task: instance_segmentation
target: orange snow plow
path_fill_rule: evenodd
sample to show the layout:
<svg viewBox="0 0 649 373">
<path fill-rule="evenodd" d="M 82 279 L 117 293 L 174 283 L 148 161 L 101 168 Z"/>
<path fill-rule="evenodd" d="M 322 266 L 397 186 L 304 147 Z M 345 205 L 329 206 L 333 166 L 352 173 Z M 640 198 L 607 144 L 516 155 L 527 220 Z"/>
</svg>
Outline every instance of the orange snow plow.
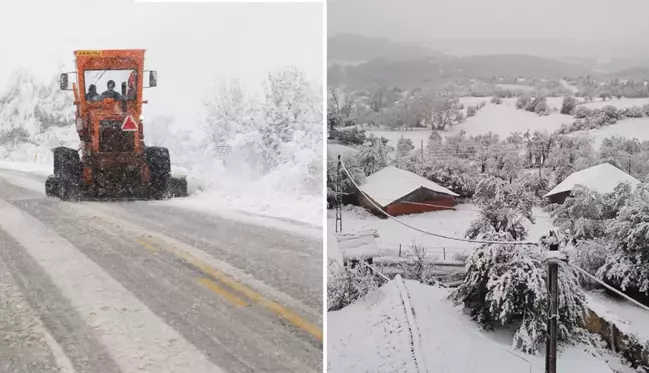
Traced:
<svg viewBox="0 0 649 373">
<path fill-rule="evenodd" d="M 81 142 L 81 150 L 64 147 L 53 148 L 54 156 L 53 175 L 49 176 L 45 184 L 46 194 L 68 200 L 104 198 L 163 199 L 187 195 L 187 179 L 171 177 L 170 151 L 163 147 L 146 146 L 144 142 L 142 108 L 145 103 L 142 96 L 143 88 L 157 87 L 157 72 L 144 70 L 144 49 L 127 50 L 75 50 L 77 72 L 60 74 L 60 89 L 73 91 L 76 110 L 76 129 Z M 69 90 L 69 74 L 77 75 Z M 148 86 L 144 86 L 144 73 L 148 73 Z M 105 89 L 101 94 L 99 89 Z"/>
</svg>

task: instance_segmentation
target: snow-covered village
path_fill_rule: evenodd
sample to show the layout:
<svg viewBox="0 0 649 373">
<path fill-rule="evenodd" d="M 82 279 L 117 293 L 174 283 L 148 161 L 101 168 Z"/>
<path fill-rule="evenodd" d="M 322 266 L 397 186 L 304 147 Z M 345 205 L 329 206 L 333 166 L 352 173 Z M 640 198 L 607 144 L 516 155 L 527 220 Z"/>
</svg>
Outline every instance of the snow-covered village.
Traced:
<svg viewBox="0 0 649 373">
<path fill-rule="evenodd" d="M 427 45 L 400 42 L 395 39 L 332 33 L 336 7 L 332 5 L 329 12 L 327 219 L 328 276 L 327 281 L 327 368 L 329 372 L 617 372 L 649 372 L 649 265 L 647 224 L 649 217 L 649 71 L 646 66 L 632 69 L 602 61 L 597 69 L 587 64 L 525 54 L 513 55 L 458 56 L 445 54 Z"/>
</svg>

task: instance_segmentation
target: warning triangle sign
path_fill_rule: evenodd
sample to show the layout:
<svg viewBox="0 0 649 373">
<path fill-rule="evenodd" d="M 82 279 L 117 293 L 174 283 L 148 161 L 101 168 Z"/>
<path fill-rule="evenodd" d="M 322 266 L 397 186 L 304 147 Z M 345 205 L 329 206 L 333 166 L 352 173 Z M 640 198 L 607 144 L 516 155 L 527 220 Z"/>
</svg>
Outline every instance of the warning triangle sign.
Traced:
<svg viewBox="0 0 649 373">
<path fill-rule="evenodd" d="M 127 116 L 124 121 L 121 127 L 122 131 L 136 131 L 138 128 L 138 126 L 134 119 L 130 116 Z"/>
</svg>

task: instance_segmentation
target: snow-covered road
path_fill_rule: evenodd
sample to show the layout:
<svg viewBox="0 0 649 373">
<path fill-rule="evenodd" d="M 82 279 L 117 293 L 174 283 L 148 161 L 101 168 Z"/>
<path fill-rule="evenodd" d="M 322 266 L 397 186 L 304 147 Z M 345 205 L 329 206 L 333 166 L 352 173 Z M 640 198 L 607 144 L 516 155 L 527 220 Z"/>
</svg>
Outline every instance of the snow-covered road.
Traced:
<svg viewBox="0 0 649 373">
<path fill-rule="evenodd" d="M 313 236 L 181 208 L 166 202 L 91 202 L 67 203 L 44 196 L 43 176 L 0 169 L 0 372 L 175 372 L 322 372 L 322 240 Z"/>
</svg>

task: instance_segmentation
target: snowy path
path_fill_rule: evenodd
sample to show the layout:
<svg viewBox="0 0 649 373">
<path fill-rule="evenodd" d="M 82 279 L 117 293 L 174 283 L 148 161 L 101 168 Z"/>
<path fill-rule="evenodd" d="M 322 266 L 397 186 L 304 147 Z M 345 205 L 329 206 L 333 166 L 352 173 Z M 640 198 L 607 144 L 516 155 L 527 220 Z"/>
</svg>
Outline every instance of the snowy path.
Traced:
<svg viewBox="0 0 649 373">
<path fill-rule="evenodd" d="M 37 373 L 46 372 L 249 372 L 266 371 L 289 372 L 314 372 L 322 370 L 322 275 L 322 241 L 307 236 L 178 208 L 160 202 L 112 203 L 89 202 L 67 203 L 45 197 L 41 177 L 0 171 L 0 324 L 0 371 Z"/>
</svg>

